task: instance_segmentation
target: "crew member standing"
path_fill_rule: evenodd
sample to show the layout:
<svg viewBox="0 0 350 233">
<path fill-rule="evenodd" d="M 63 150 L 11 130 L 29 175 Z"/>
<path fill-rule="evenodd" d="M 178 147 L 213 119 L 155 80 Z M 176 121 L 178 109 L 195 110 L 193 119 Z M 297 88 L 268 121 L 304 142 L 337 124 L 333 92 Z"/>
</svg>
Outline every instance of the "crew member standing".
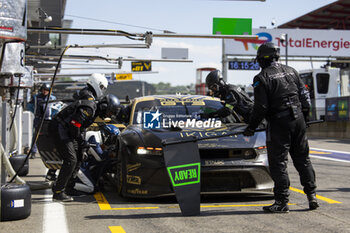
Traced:
<svg viewBox="0 0 350 233">
<path fill-rule="evenodd" d="M 309 208 L 312 210 L 319 207 L 316 197 L 316 190 L 315 173 L 309 157 L 309 151 L 308 140 L 306 134 L 306 125 L 305 118 L 308 114 L 310 106 L 310 96 L 296 70 L 288 66 L 277 63 L 279 58 L 280 50 L 275 44 L 269 42 L 261 45 L 258 49 L 256 58 L 262 70 L 258 75 L 254 77 L 253 85 L 254 89 L 254 108 L 248 125 L 244 133 L 245 136 L 252 136 L 256 128 L 265 116 L 268 122 L 267 133 L 267 148 L 269 165 L 271 176 L 274 182 L 274 193 L 275 203 L 270 206 L 263 207 L 264 212 L 282 213 L 289 212 L 288 202 L 289 200 L 289 189 L 290 183 L 287 170 L 288 152 L 290 153 L 294 165 L 299 174 L 301 183 L 307 196 L 309 203 Z"/>
<path fill-rule="evenodd" d="M 51 119 L 51 109 L 48 107 L 45 114 L 44 113 L 49 92 L 51 87 L 49 84 L 45 83 L 39 88 L 40 93 L 33 96 L 31 100 L 28 104 L 27 106 L 28 110 L 34 113 L 34 120 L 33 124 L 34 134 L 32 135 L 35 135 L 38 128 L 43 117 L 46 119 Z M 56 170 L 54 169 L 49 169 L 46 175 L 45 179 L 48 181 L 54 181 L 56 178 Z M 37 146 L 35 143 L 31 152 L 31 158 L 35 158 L 35 154 L 37 153 Z M 54 95 L 50 95 L 50 101 L 55 100 L 57 99 Z M 34 141 L 34 136 L 33 139 Z"/>
<path fill-rule="evenodd" d="M 28 110 L 32 112 L 34 115 L 34 120 L 33 124 L 34 134 L 35 136 L 35 133 L 40 124 L 42 118 L 49 119 L 51 116 L 50 112 L 50 108 L 47 108 L 47 110 L 45 114 L 44 113 L 48 96 L 50 89 L 50 85 L 46 83 L 45 83 L 43 84 L 42 84 L 39 90 L 40 92 L 32 97 L 30 102 L 27 105 Z M 34 158 L 36 153 L 37 153 L 37 147 L 35 143 L 31 152 L 31 158 Z M 50 100 L 56 100 L 56 98 L 54 95 L 50 95 Z"/>
</svg>

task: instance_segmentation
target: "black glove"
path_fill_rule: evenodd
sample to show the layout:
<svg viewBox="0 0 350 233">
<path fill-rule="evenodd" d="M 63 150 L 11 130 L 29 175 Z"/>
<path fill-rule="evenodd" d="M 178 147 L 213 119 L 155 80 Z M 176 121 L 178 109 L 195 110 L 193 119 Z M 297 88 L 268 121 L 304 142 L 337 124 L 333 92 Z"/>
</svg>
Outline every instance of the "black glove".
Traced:
<svg viewBox="0 0 350 233">
<path fill-rule="evenodd" d="M 253 136 L 255 132 L 256 131 L 248 127 L 247 126 L 243 133 L 244 136 Z"/>
<path fill-rule="evenodd" d="M 197 115 L 201 118 L 199 119 L 206 119 L 210 118 L 209 114 L 207 113 L 200 113 Z"/>
<path fill-rule="evenodd" d="M 304 110 L 302 111 L 303 113 L 304 119 L 306 123 L 310 121 L 309 112 L 309 110 Z"/>
<path fill-rule="evenodd" d="M 218 110 L 217 111 L 217 115 L 220 117 L 226 117 L 230 115 L 231 113 L 230 109 L 226 107 L 223 107 Z"/>
<path fill-rule="evenodd" d="M 79 148 L 81 155 L 81 157 L 83 161 L 87 159 L 88 155 L 87 153 L 90 147 L 90 145 L 87 141 L 83 140 L 79 143 Z"/>
<path fill-rule="evenodd" d="M 79 139 L 79 148 L 84 149 L 91 147 L 90 146 L 90 144 L 85 140 L 81 139 L 80 141 Z"/>
</svg>

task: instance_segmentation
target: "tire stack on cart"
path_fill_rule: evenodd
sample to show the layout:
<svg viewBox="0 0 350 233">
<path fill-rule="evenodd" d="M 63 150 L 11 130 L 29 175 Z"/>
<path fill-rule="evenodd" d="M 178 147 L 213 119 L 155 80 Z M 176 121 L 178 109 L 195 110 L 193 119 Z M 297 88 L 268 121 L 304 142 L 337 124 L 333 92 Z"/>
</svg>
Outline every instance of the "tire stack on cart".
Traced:
<svg viewBox="0 0 350 233">
<path fill-rule="evenodd" d="M 8 157 L 8 142 L 9 128 L 6 124 L 10 116 L 10 107 L 14 104 L 19 105 L 17 96 L 16 100 L 9 93 L 17 91 L 19 94 L 21 89 L 25 88 L 21 79 L 25 70 L 23 62 L 24 44 L 27 38 L 27 0 L 1 0 L 0 33 L 0 48 L 1 52 L 0 59 L 0 79 L 1 83 L 0 87 L 0 91 L 3 95 L 1 101 L 1 135 L 0 180 L 1 184 L 0 199 L 1 208 L 0 217 L 1 221 L 16 220 L 26 218 L 31 214 L 31 194 L 29 186 L 22 180 L 21 184 L 10 183 L 6 183 L 7 174 L 2 170 L 6 166 L 7 173 L 14 173 Z M 23 162 L 28 159 L 21 156 L 15 156 L 13 163 L 18 164 L 22 167 Z M 28 166 L 23 166 L 20 172 L 28 173 Z"/>
</svg>

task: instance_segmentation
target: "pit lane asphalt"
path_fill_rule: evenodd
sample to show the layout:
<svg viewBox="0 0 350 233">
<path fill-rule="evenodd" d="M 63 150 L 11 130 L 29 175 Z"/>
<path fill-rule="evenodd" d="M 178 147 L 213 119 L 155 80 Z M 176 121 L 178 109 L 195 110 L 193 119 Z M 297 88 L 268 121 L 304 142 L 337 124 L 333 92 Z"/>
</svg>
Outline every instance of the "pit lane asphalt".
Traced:
<svg viewBox="0 0 350 233">
<path fill-rule="evenodd" d="M 25 232 L 33 233 L 44 232 L 72 232 L 76 233 L 97 232 L 125 232 L 129 233 L 134 232 L 146 233 L 151 232 L 333 232 L 350 232 L 350 162 L 337 161 L 330 153 L 331 160 L 325 159 L 325 150 L 348 152 L 350 158 L 350 140 L 312 138 L 310 142 L 310 156 L 316 172 L 320 208 L 314 211 L 309 211 L 306 198 L 299 183 L 299 178 L 290 160 L 288 168 L 291 182 L 290 213 L 286 214 L 267 214 L 262 211 L 262 206 L 274 203 L 270 196 L 249 196 L 243 195 L 205 196 L 201 198 L 201 216 L 183 217 L 174 198 L 166 198 L 147 200 L 139 200 L 123 199 L 117 196 L 115 192 L 109 189 L 94 196 L 77 197 L 74 202 L 63 204 L 55 203 L 51 201 L 52 194 L 50 190 L 32 190 L 32 213 L 27 219 L 14 221 L 0 222 L 0 232 L 12 233 Z M 30 159 L 30 173 L 24 179 L 33 184 L 42 184 L 46 171 L 40 159 Z"/>
</svg>

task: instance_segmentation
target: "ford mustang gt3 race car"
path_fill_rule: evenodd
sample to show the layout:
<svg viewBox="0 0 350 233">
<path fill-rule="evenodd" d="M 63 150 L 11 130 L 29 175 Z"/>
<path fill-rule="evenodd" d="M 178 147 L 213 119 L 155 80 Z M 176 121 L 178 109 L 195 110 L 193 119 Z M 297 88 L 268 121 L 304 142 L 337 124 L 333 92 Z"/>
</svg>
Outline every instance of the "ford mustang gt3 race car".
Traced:
<svg viewBox="0 0 350 233">
<path fill-rule="evenodd" d="M 114 168 L 114 172 L 111 176 L 119 194 L 128 197 L 154 197 L 174 194 L 173 187 L 165 166 L 163 140 L 169 138 L 185 139 L 189 137 L 199 138 L 198 144 L 200 159 L 201 194 L 240 192 L 253 192 L 257 191 L 264 193 L 272 191 L 273 183 L 269 173 L 266 148 L 265 132 L 257 132 L 251 137 L 245 137 L 241 134 L 202 140 L 206 137 L 219 136 L 244 130 L 245 125 L 236 114 L 225 117 L 219 117 L 207 119 L 201 118 L 203 114 L 217 111 L 223 107 L 222 102 L 217 98 L 195 95 L 172 95 L 168 96 L 147 96 L 134 99 L 129 106 L 130 118 L 128 124 L 119 136 L 119 142 L 118 160 Z M 180 142 L 179 147 L 183 146 Z"/>
</svg>

